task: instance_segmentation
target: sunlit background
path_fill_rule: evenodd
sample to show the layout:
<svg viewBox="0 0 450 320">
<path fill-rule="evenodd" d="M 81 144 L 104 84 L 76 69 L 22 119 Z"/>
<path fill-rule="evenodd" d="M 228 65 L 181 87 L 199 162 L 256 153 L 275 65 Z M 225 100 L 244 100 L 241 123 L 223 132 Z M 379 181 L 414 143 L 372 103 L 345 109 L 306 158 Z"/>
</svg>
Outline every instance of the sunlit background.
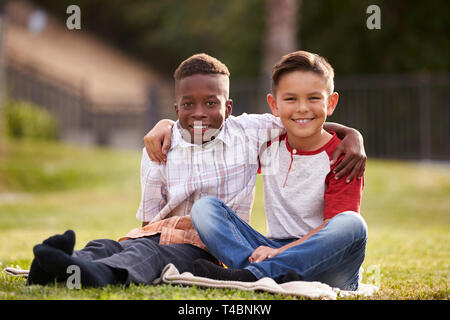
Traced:
<svg viewBox="0 0 450 320">
<path fill-rule="evenodd" d="M 368 159 L 362 213 L 369 225 L 369 243 L 365 267 L 378 266 L 382 276 L 380 298 L 448 299 L 450 212 L 450 5 L 449 1 L 281 0 L 194 0 L 134 1 L 112 0 L 29 0 L 0 1 L 0 232 L 0 264 L 28 267 L 31 262 L 33 245 L 53 234 L 73 228 L 77 233 L 77 249 L 93 238 L 118 238 L 140 223 L 134 218 L 140 199 L 139 168 L 144 135 L 161 118 L 175 119 L 172 74 L 181 61 L 195 53 L 204 52 L 223 60 L 231 72 L 231 97 L 233 101 L 233 114 L 270 112 L 264 100 L 270 86 L 271 67 L 283 54 L 300 49 L 318 53 L 328 59 L 336 73 L 335 88 L 341 96 L 335 114 L 328 119 L 357 129 L 363 134 Z M 0 298 L 32 298 L 20 280 L 13 282 L 0 278 Z M 258 177 L 257 191 L 251 224 L 264 234 L 265 224 L 261 181 Z M 72 5 L 79 7 L 79 20 L 68 8 Z M 377 5 L 379 15 L 366 9 L 372 5 Z M 78 22 L 80 29 L 72 27 Z"/>
<path fill-rule="evenodd" d="M 271 68 L 282 54 L 301 49 L 319 53 L 328 59 L 336 71 L 336 90 L 342 95 L 337 112 L 330 120 L 358 128 L 364 135 L 368 154 L 373 157 L 446 160 L 450 158 L 449 67 L 450 42 L 448 37 L 449 23 L 447 13 L 450 8 L 446 1 L 312 1 L 306 0 L 192 1 L 51 1 L 39 0 L 31 1 L 3 1 L 2 41 L 5 106 L 15 105 L 18 100 L 25 101 L 49 112 L 58 124 L 57 136 L 64 141 L 124 147 L 142 147 L 142 136 L 161 117 L 174 118 L 172 73 L 180 62 L 195 53 L 205 52 L 224 61 L 231 71 L 231 85 L 235 116 L 244 112 L 270 112 L 263 98 L 269 89 Z M 379 29 L 369 29 L 367 8 L 375 3 L 379 9 Z M 67 14 L 67 8 L 74 3 L 80 8 L 79 29 L 68 30 L 68 23 L 73 22 L 72 11 Z"/>
</svg>

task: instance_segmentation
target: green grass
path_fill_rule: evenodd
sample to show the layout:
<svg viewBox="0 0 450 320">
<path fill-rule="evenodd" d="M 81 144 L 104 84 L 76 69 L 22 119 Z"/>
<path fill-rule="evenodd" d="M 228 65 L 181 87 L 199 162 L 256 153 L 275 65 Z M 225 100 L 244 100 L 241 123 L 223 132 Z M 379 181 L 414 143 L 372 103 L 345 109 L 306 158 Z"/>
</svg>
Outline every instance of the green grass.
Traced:
<svg viewBox="0 0 450 320">
<path fill-rule="evenodd" d="M 52 143 L 46 143 L 7 141 L 0 150 L 0 230 L 2 237 L 0 244 L 0 268 L 11 266 L 30 267 L 33 246 L 49 236 L 70 229 L 75 230 L 77 235 L 76 249 L 81 249 L 89 240 L 97 238 L 118 238 L 139 224 L 135 217 L 140 198 L 139 168 L 141 151 L 120 151 L 84 148 Z M 376 160 L 369 160 L 367 166 L 362 213 L 369 227 L 369 239 L 366 257 L 363 266 L 367 272 L 374 268 L 379 270 L 379 277 L 372 277 L 366 272 L 364 282 L 378 281 L 381 291 L 369 299 L 449 299 L 450 225 L 450 166 Z M 165 285 L 152 286 L 134 285 L 127 287 L 113 286 L 100 289 L 69 290 L 63 283 L 47 286 L 26 286 L 24 279 L 9 276 L 0 272 L 0 299 L 241 299 L 297 299 L 261 292 L 251 292 Z M 258 178 L 257 191 L 252 217 L 252 225 L 261 232 L 265 233 L 265 226 L 261 179 Z"/>
</svg>

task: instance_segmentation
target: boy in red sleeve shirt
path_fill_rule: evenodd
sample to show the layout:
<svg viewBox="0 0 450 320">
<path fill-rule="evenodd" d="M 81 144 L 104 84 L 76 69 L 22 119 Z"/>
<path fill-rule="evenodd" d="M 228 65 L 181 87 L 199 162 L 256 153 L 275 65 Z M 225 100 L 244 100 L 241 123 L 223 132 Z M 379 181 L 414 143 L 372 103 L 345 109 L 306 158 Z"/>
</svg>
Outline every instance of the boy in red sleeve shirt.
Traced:
<svg viewBox="0 0 450 320">
<path fill-rule="evenodd" d="M 304 51 L 298 51 L 284 56 L 272 71 L 272 94 L 268 95 L 267 100 L 273 114 L 281 119 L 287 133 L 273 141 L 268 142 L 265 150 L 260 153 L 260 171 L 263 175 L 265 205 L 268 229 L 268 234 L 263 236 L 254 230 L 223 203 L 212 197 L 202 198 L 195 203 L 191 212 L 191 219 L 201 239 L 211 253 L 231 269 L 225 269 L 204 260 L 194 262 L 193 274 L 223 280 L 254 281 L 263 277 L 270 277 L 279 282 L 295 280 L 320 281 L 345 290 L 357 290 L 360 267 L 364 260 L 367 237 L 367 225 L 359 213 L 363 184 L 363 178 L 346 183 L 343 179 L 335 179 L 334 166 L 330 164 L 331 155 L 340 141 L 335 133 L 324 130 L 323 126 L 328 116 L 332 115 L 338 102 L 338 93 L 334 92 L 333 84 L 334 70 L 323 57 Z"/>
</svg>

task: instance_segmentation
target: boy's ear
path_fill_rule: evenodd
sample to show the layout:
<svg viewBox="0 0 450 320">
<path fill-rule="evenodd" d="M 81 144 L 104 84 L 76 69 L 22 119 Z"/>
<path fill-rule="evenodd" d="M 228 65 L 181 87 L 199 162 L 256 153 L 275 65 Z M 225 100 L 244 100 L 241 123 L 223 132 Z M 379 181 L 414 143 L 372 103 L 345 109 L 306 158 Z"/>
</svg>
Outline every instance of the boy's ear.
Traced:
<svg viewBox="0 0 450 320">
<path fill-rule="evenodd" d="M 276 99 L 273 94 L 268 94 L 267 97 L 267 101 L 269 106 L 271 110 L 273 115 L 278 117 L 279 115 L 278 107 L 277 106 Z"/>
<path fill-rule="evenodd" d="M 327 106 L 327 116 L 331 116 L 333 113 L 336 107 L 338 102 L 339 96 L 337 92 L 333 92 L 329 97 L 328 99 Z"/>
<path fill-rule="evenodd" d="M 226 110 L 225 111 L 225 119 L 226 119 L 231 115 L 232 111 L 233 101 L 231 99 L 227 99 L 229 100 L 226 100 L 225 105 Z"/>
<path fill-rule="evenodd" d="M 179 118 L 179 111 L 178 104 L 175 103 L 174 106 L 174 108 L 177 118 Z"/>
</svg>

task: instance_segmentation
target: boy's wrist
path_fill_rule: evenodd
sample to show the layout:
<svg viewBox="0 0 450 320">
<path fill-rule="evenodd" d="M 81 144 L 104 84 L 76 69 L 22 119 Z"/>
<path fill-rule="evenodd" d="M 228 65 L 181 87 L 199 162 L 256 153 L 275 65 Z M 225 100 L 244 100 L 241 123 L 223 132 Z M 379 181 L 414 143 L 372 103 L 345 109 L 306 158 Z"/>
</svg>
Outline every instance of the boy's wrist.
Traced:
<svg viewBox="0 0 450 320">
<path fill-rule="evenodd" d="M 336 123 L 330 122 L 325 122 L 323 126 L 324 130 L 325 130 L 329 132 L 334 132 L 337 134 L 338 138 L 342 140 L 344 138 L 349 134 L 352 134 L 351 129 L 352 131 L 352 128 L 344 126 L 344 125 Z"/>
<path fill-rule="evenodd" d="M 361 133 L 357 130 L 353 128 L 347 127 L 346 126 L 346 131 L 347 131 L 346 135 L 353 135 L 359 139 L 361 141 L 363 141 L 363 137 Z"/>
<path fill-rule="evenodd" d="M 349 136 L 351 136 L 363 142 L 363 137 L 361 133 L 357 130 L 353 128 L 341 125 L 338 130 L 335 130 L 335 131 L 337 135 L 340 139 L 343 139 Z"/>
</svg>

